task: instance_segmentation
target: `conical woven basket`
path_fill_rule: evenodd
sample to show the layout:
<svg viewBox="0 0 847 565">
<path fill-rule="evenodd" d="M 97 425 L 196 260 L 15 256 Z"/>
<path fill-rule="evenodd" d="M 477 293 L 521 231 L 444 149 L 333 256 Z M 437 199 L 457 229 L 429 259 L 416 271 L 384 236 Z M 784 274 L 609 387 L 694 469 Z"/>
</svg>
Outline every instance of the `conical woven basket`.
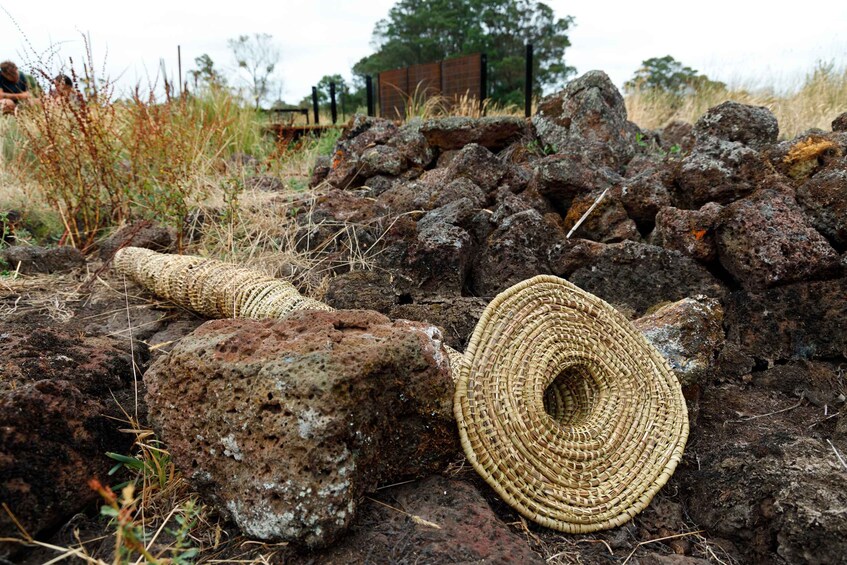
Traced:
<svg viewBox="0 0 847 565">
<path fill-rule="evenodd" d="M 623 316 L 602 300 L 559 278 L 539 275 L 504 291 L 487 307 L 474 332 L 459 369 L 454 404 L 463 449 L 471 464 L 496 492 L 523 516 L 550 528 L 574 534 L 616 527 L 643 510 L 672 474 L 681 457 L 688 434 L 687 410 L 680 386 L 665 360 Z"/>
</svg>

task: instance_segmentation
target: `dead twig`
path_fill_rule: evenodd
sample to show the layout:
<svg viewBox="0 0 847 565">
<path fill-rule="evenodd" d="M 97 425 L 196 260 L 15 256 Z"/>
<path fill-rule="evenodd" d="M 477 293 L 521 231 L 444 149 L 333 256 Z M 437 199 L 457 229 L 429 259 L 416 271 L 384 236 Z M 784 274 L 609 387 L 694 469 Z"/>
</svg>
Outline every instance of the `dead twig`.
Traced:
<svg viewBox="0 0 847 565">
<path fill-rule="evenodd" d="M 369 500 L 376 503 L 407 516 L 416 524 L 437 529 L 441 529 L 441 526 L 433 522 L 426 520 L 419 516 L 412 514 L 400 509 L 370 497 L 365 497 Z"/>
<path fill-rule="evenodd" d="M 795 409 L 801 406 L 805 399 L 801 398 L 797 403 L 786 408 L 768 413 L 755 415 L 733 420 L 727 420 L 726 424 L 727 423 L 731 423 L 744 422 L 775 415 L 787 412 Z"/>
<path fill-rule="evenodd" d="M 828 438 L 827 440 L 826 440 L 828 444 L 829 444 L 842 466 L 847 470 L 847 463 L 843 457 L 834 445 Z"/>
<path fill-rule="evenodd" d="M 700 534 L 704 530 L 697 530 L 695 531 L 671 535 L 640 542 L 633 549 L 624 561 L 622 565 L 626 565 L 640 547 L 654 543 L 659 542 Z"/>
<path fill-rule="evenodd" d="M 566 239 L 570 239 L 571 235 L 578 229 L 591 213 L 595 208 L 603 199 L 606 195 L 610 188 L 606 188 L 600 195 L 582 216 L 571 229 L 566 236 Z"/>
</svg>

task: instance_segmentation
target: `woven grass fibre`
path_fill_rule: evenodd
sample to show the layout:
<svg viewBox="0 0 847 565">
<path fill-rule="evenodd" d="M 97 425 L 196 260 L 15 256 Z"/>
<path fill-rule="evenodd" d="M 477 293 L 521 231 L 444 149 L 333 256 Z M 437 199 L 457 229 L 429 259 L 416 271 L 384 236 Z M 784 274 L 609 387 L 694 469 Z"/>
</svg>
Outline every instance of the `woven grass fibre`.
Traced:
<svg viewBox="0 0 847 565">
<path fill-rule="evenodd" d="M 483 313 L 464 354 L 447 347 L 456 386 L 454 409 L 464 453 L 477 471 L 507 503 L 524 516 L 544 526 L 564 532 L 581 533 L 619 526 L 644 509 L 672 474 L 681 457 L 688 434 L 687 412 L 679 383 L 658 351 L 621 315 L 602 300 L 561 279 L 542 275 L 523 282 L 498 295 Z M 213 259 L 162 254 L 145 249 L 127 247 L 115 254 L 115 268 L 155 294 L 210 317 L 278 318 L 300 309 L 333 310 L 330 306 L 303 296 L 290 283 Z"/>
<path fill-rule="evenodd" d="M 503 292 L 487 307 L 474 332 L 459 371 L 453 406 L 464 452 L 476 470 L 503 499 L 525 517 L 547 527 L 568 533 L 584 533 L 622 525 L 643 509 L 672 474 L 681 457 L 688 434 L 688 418 L 681 387 L 663 357 L 623 316 L 602 300 L 559 278 L 543 275 L 527 280 Z"/>
<path fill-rule="evenodd" d="M 274 278 L 250 269 L 241 268 L 231 264 L 208 258 L 163 254 L 143 248 L 128 247 L 118 251 L 113 262 L 118 271 L 128 276 L 155 294 L 186 308 L 212 318 L 238 317 L 247 318 L 280 318 L 296 310 L 306 309 L 319 310 L 333 310 L 330 306 L 318 301 L 302 296 L 290 282 Z"/>
</svg>

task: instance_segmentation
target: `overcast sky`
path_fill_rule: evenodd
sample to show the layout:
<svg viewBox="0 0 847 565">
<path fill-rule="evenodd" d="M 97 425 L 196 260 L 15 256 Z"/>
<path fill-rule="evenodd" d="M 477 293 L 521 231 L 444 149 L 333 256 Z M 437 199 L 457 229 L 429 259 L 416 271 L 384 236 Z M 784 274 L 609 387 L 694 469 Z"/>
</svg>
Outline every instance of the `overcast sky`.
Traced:
<svg viewBox="0 0 847 565">
<path fill-rule="evenodd" d="M 169 76 L 177 76 L 177 44 L 182 48 L 183 78 L 194 65 L 194 58 L 206 52 L 221 69 L 235 68 L 226 39 L 257 32 L 273 34 L 282 54 L 278 72 L 283 82 L 283 99 L 296 104 L 323 75 L 338 73 L 349 77 L 351 65 L 372 52 L 371 37 L 375 22 L 385 17 L 395 0 L 342 1 L 322 0 L 278 0 L 271 2 L 240 0 L 223 4 L 193 0 L 148 0 L 136 3 L 77 0 L 58 2 L 0 0 L 1 59 L 12 58 L 23 68 L 41 59 L 51 73 L 70 57 L 79 63 L 84 55 L 83 33 L 90 37 L 97 73 L 103 68 L 124 89 L 156 78 L 163 58 Z M 618 2 L 549 0 L 558 17 L 572 15 L 575 19 L 565 60 L 581 73 L 594 69 L 604 69 L 620 87 L 647 57 L 671 55 L 681 62 L 721 81 L 786 88 L 800 81 L 818 60 L 833 61 L 842 68 L 847 62 L 847 1 L 820 0 L 813 3 L 771 1 L 719 0 L 697 2 L 645 0 Z M 51 61 L 46 55 L 52 47 L 59 52 Z"/>
</svg>

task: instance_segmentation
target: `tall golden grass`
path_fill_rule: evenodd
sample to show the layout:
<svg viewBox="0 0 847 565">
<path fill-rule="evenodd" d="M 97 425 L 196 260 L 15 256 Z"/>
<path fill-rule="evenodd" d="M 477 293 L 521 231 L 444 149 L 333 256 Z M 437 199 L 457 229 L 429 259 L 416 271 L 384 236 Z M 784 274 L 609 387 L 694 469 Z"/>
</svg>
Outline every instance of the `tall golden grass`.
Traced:
<svg viewBox="0 0 847 565">
<path fill-rule="evenodd" d="M 693 123 L 710 108 L 728 100 L 765 107 L 771 110 L 778 119 L 781 139 L 789 139 L 812 127 L 830 131 L 832 120 L 847 109 L 847 67 L 837 68 L 831 64 L 820 64 L 809 73 L 798 87 L 788 92 L 778 92 L 772 86 L 754 84 L 746 87 L 726 88 L 709 87 L 681 96 L 651 90 L 630 92 L 625 98 L 629 119 L 641 127 L 648 129 L 659 128 L 674 120 Z"/>
</svg>

